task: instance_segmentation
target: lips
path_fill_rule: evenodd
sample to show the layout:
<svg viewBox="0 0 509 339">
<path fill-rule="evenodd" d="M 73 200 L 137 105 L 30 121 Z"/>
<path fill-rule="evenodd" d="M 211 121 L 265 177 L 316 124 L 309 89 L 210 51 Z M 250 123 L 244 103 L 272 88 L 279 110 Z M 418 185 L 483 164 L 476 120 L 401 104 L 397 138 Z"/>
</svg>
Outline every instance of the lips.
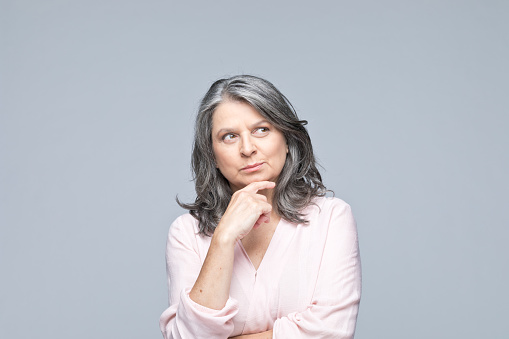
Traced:
<svg viewBox="0 0 509 339">
<path fill-rule="evenodd" d="M 262 161 L 261 163 L 257 163 L 250 165 L 246 166 L 240 170 L 247 172 L 252 172 L 256 171 L 260 169 L 264 163 Z"/>
</svg>

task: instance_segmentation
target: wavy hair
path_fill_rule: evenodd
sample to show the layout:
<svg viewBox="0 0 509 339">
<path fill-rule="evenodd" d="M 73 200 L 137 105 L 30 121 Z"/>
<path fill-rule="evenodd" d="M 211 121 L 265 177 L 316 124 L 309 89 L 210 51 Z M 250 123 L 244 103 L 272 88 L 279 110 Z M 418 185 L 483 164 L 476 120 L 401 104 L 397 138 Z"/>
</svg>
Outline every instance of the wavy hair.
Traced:
<svg viewBox="0 0 509 339">
<path fill-rule="evenodd" d="M 194 174 L 193 178 L 195 182 L 196 198 L 194 203 L 181 203 L 177 197 L 178 204 L 189 211 L 199 222 L 199 233 L 210 237 L 224 213 L 228 205 L 233 193 L 227 180 L 216 167 L 215 158 L 212 145 L 212 122 L 213 114 L 218 105 L 226 101 L 239 101 L 249 104 L 275 127 L 282 132 L 286 140 L 289 149 L 285 163 L 274 188 L 273 204 L 280 216 L 287 221 L 295 223 L 308 223 L 301 211 L 312 202 L 313 197 L 324 196 L 327 190 L 322 182 L 321 176 L 317 168 L 310 138 L 305 126 L 307 121 L 299 119 L 293 107 L 286 97 L 271 83 L 261 78 L 249 75 L 239 75 L 233 77 L 219 80 L 213 83 L 201 102 L 196 120 L 191 166 Z"/>
</svg>

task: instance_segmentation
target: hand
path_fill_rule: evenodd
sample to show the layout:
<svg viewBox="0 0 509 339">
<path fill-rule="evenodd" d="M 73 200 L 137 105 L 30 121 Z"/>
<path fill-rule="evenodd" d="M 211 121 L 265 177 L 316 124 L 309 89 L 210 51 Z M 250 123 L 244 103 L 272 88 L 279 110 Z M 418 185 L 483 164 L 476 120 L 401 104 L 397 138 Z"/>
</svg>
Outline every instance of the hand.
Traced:
<svg viewBox="0 0 509 339">
<path fill-rule="evenodd" d="M 229 204 L 215 231 L 216 235 L 221 234 L 226 236 L 230 239 L 234 241 L 240 240 L 251 231 L 251 229 L 259 226 L 263 223 L 268 223 L 270 220 L 270 215 L 273 207 L 267 201 L 267 199 L 264 195 L 256 193 L 260 190 L 275 188 L 275 182 L 263 181 L 260 182 L 253 182 L 242 189 L 237 191 L 233 194 Z"/>
</svg>

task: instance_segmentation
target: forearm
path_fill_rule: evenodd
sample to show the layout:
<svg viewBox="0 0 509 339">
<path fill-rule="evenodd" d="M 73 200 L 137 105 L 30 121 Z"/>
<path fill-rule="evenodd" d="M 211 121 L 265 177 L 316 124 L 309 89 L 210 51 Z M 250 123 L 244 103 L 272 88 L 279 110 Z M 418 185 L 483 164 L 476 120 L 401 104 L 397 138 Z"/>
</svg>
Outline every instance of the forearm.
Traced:
<svg viewBox="0 0 509 339">
<path fill-rule="evenodd" d="M 235 241 L 223 235 L 220 231 L 212 236 L 211 244 L 201 270 L 195 283 L 188 296 L 195 302 L 203 306 L 213 309 L 219 310 L 224 307 L 229 297 L 230 286 L 233 267 Z"/>
<path fill-rule="evenodd" d="M 269 331 L 253 334 L 236 336 L 234 337 L 229 338 L 231 339 L 269 339 L 273 337 L 272 334 L 272 330 L 269 330 Z"/>
</svg>

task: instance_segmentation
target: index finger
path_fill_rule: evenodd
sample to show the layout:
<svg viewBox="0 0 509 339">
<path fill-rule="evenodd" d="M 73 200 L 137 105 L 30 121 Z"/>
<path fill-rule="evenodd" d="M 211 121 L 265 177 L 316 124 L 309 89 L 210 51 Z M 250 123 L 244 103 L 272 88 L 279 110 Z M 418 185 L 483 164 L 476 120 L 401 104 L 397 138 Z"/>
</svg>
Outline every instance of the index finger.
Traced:
<svg viewBox="0 0 509 339">
<path fill-rule="evenodd" d="M 270 189 L 275 187 L 275 183 L 270 181 L 262 181 L 258 182 L 255 182 L 251 183 L 242 189 L 240 190 L 252 193 L 256 193 L 260 190 L 266 189 Z"/>
</svg>

